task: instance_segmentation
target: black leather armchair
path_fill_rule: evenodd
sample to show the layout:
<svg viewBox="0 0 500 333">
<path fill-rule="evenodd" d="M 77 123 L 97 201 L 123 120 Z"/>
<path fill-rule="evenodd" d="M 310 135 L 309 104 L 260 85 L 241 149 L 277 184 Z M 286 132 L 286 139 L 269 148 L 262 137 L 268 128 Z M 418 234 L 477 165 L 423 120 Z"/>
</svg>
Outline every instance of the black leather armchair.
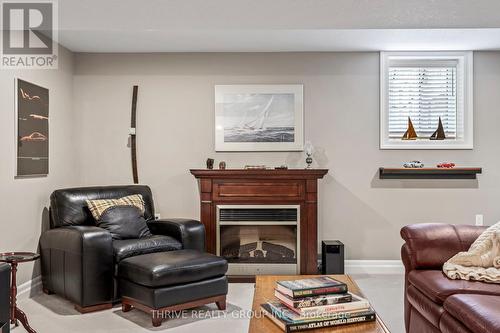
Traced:
<svg viewBox="0 0 500 333">
<path fill-rule="evenodd" d="M 6 264 L 0 264 L 0 327 L 1 333 L 10 333 L 10 284 L 11 272 L 10 265 Z"/>
<path fill-rule="evenodd" d="M 172 251 L 183 249 L 193 249 L 204 251 L 205 245 L 205 228 L 199 221 L 184 219 L 169 219 L 155 220 L 153 196 L 149 187 L 141 185 L 92 187 L 56 190 L 50 197 L 50 230 L 43 232 L 40 239 L 43 289 L 47 293 L 55 293 L 73 302 L 77 310 L 83 313 L 111 307 L 113 302 L 120 300 L 115 275 L 117 263 L 126 258 L 148 253 Z M 144 216 L 153 235 L 147 238 L 119 240 L 113 240 L 109 232 L 96 226 L 93 218 L 86 204 L 86 199 L 106 199 L 123 197 L 133 194 L 141 194 L 145 203 L 145 212 Z"/>
</svg>

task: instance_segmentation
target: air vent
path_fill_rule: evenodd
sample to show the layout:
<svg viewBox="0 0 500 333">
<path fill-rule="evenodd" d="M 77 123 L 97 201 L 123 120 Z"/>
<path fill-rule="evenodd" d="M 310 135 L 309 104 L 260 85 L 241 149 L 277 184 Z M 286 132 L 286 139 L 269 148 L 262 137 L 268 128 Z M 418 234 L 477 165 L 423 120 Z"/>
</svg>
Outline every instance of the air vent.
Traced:
<svg viewBox="0 0 500 333">
<path fill-rule="evenodd" d="M 223 222 L 238 221 L 292 221 L 297 222 L 297 209 L 285 209 L 279 208 L 271 209 L 261 208 L 257 209 L 253 208 L 240 208 L 236 209 L 233 208 L 229 209 L 220 209 L 219 214 L 219 221 Z"/>
</svg>

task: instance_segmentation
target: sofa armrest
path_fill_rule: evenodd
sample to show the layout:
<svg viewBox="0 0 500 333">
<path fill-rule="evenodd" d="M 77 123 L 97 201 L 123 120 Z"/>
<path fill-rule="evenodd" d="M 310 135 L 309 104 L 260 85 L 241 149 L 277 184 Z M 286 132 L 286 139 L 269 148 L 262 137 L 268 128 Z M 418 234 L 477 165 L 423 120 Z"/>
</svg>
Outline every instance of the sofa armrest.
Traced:
<svg viewBox="0 0 500 333">
<path fill-rule="evenodd" d="M 198 221 L 190 219 L 171 218 L 167 219 L 161 219 L 148 221 L 148 227 L 153 234 L 166 235 L 172 236 L 181 242 L 184 249 L 192 249 L 201 251 L 205 251 L 205 228 L 203 224 Z"/>
<path fill-rule="evenodd" d="M 63 296 L 81 307 L 86 307 L 111 302 L 113 297 L 113 256 L 112 237 L 110 233 L 104 229 L 92 226 L 70 226 L 52 229 L 41 234 L 40 241 L 42 276 L 42 281 L 45 289 Z"/>
<path fill-rule="evenodd" d="M 443 264 L 450 258 L 457 253 L 461 251 L 467 251 L 470 246 L 487 227 L 482 227 L 467 225 L 459 225 L 432 223 L 426 223 L 406 226 L 401 229 L 401 236 L 405 241 L 401 251 L 402 260 L 407 272 L 416 269 L 441 269 Z"/>
<path fill-rule="evenodd" d="M 0 264 L 0 329 L 1 333 L 8 333 L 10 325 L 9 326 L 10 314 L 10 288 L 11 272 L 10 265 L 6 264 Z"/>
</svg>

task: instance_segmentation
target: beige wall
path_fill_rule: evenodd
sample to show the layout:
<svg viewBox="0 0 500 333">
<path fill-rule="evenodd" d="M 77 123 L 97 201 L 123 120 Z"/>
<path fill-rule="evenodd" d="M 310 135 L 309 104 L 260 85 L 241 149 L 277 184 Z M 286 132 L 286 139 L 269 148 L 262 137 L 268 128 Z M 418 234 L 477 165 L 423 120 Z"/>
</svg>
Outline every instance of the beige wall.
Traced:
<svg viewBox="0 0 500 333">
<path fill-rule="evenodd" d="M 74 58 L 73 54 L 64 48 L 59 49 L 59 70 L 10 70 L 0 69 L 0 149 L 1 153 L 0 174 L 0 209 L 1 213 L 0 234 L 0 252 L 9 251 L 37 251 L 38 241 L 42 226 L 44 208 L 48 206 L 49 196 L 52 191 L 57 188 L 78 184 L 79 180 L 76 161 L 76 147 L 74 139 L 74 120 L 72 108 L 72 95 Z M 16 147 L 15 132 L 14 96 L 15 92 L 14 86 L 15 78 L 20 78 L 42 86 L 49 89 L 49 103 L 50 131 L 49 152 L 50 156 L 48 177 L 40 178 L 14 179 L 15 173 L 15 151 Z M 18 282 L 22 284 L 38 274 L 38 267 L 34 269 L 32 264 L 20 264 Z"/>
<path fill-rule="evenodd" d="M 379 127 L 379 53 L 197 54 L 103 55 L 77 54 L 74 84 L 74 103 L 77 119 L 78 156 L 84 184 L 117 184 L 131 182 L 130 156 L 127 145 L 132 84 L 139 84 L 138 123 L 138 150 L 140 181 L 152 186 L 157 206 L 163 217 L 172 216 L 199 217 L 197 184 L 187 169 L 204 167 L 206 157 L 227 161 L 229 167 L 240 167 L 246 164 L 265 164 L 271 166 L 286 163 L 291 167 L 302 167 L 304 158 L 301 153 L 214 153 L 214 84 L 275 83 L 303 83 L 305 91 L 305 137 L 317 147 L 316 166 L 331 169 L 329 174 L 320 184 L 319 239 L 341 239 L 347 246 L 348 259 L 398 259 L 401 242 L 398 231 L 406 224 L 436 221 L 461 224 L 474 223 L 474 215 L 482 212 L 488 225 L 500 219 L 500 187 L 498 131 L 500 120 L 500 53 L 475 53 L 475 150 L 469 151 L 382 151 L 378 149 Z M 453 161 L 464 165 L 481 166 L 485 169 L 478 181 L 381 181 L 377 179 L 378 166 L 396 166 L 411 159 L 419 159 L 430 165 L 443 161 Z"/>
<path fill-rule="evenodd" d="M 330 168 L 330 173 L 320 184 L 319 239 L 340 239 L 346 243 L 349 259 L 398 259 L 400 246 L 399 229 L 405 224 L 432 221 L 455 223 L 473 223 L 475 213 L 484 213 L 486 225 L 500 220 L 500 186 L 498 133 L 500 96 L 500 52 L 475 52 L 475 149 L 471 151 L 382 151 L 378 149 L 378 53 L 207 54 L 105 55 L 79 54 L 74 57 L 68 50 L 60 49 L 59 70 L 0 71 L 1 111 L 0 126 L 2 161 L 0 165 L 0 199 L 2 214 L 0 251 L 15 250 L 36 251 L 45 207 L 52 190 L 66 186 L 131 183 L 129 150 L 127 144 L 132 84 L 139 84 L 138 124 L 139 168 L 141 182 L 151 185 L 155 194 L 157 208 L 163 216 L 199 217 L 197 184 L 188 172 L 189 168 L 203 167 L 207 157 L 228 161 L 229 167 L 240 167 L 246 164 L 288 165 L 292 167 L 303 167 L 302 153 L 215 153 L 213 149 L 213 88 L 214 84 L 261 83 L 303 83 L 305 90 L 305 137 L 317 147 L 315 166 Z M 14 135 L 14 80 L 15 76 L 50 88 L 50 174 L 47 178 L 14 179 L 15 140 Z M 478 182 L 460 181 L 381 181 L 376 178 L 377 167 L 384 165 L 393 166 L 410 159 L 420 159 L 429 164 L 450 160 L 466 165 L 480 165 L 485 169 Z M 20 268 L 19 282 L 23 283 L 39 273 L 28 263 Z"/>
</svg>

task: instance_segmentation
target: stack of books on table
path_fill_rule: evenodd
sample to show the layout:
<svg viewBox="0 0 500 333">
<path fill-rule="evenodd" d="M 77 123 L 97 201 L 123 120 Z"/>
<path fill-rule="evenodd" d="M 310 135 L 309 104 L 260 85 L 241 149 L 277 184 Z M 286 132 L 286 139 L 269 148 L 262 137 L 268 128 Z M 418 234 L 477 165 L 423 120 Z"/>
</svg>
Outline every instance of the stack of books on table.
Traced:
<svg viewBox="0 0 500 333">
<path fill-rule="evenodd" d="M 349 292 L 347 285 L 330 277 L 320 277 L 288 281 L 278 281 L 275 290 L 276 301 L 270 301 L 261 305 L 263 313 L 286 332 L 294 332 L 311 329 L 374 321 L 376 317 L 375 313 L 367 300 Z"/>
</svg>

